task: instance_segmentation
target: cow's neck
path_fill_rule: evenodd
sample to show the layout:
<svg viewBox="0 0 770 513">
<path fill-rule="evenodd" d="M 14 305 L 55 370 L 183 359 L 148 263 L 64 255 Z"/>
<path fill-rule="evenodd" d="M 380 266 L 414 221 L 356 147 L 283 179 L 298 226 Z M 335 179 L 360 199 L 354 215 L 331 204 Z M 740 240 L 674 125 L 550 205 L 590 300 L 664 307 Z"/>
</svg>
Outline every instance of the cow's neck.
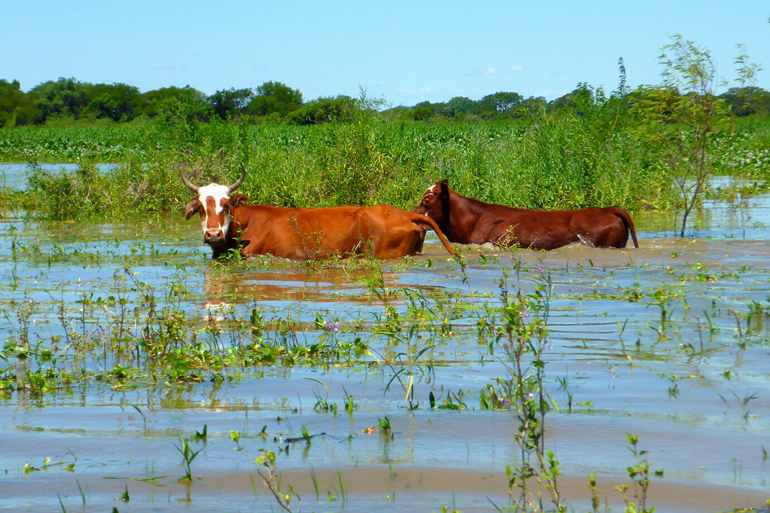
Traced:
<svg viewBox="0 0 770 513">
<path fill-rule="evenodd" d="M 256 208 L 244 205 L 233 208 L 230 211 L 232 217 L 227 239 L 233 239 L 237 237 L 243 237 L 243 235 L 247 230 L 250 219 L 253 223 L 258 212 Z"/>
<path fill-rule="evenodd" d="M 477 223 L 484 213 L 485 209 L 490 205 L 482 201 L 469 198 L 450 190 L 449 197 L 449 215 L 445 214 L 445 218 L 449 220 L 446 233 L 450 234 L 450 241 L 467 244 L 472 242 L 471 237 Z"/>
</svg>

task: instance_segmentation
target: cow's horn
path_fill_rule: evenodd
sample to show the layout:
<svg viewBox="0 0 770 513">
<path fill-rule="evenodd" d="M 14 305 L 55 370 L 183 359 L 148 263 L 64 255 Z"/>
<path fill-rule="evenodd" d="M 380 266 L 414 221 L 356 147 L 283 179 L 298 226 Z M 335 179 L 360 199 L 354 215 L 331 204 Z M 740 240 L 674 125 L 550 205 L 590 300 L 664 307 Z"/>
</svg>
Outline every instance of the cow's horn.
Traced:
<svg viewBox="0 0 770 513">
<path fill-rule="evenodd" d="M 234 183 L 228 187 L 229 192 L 233 192 L 234 191 L 239 187 L 241 186 L 246 176 L 246 171 L 244 166 L 241 162 L 241 170 L 242 170 L 240 178 Z"/>
<path fill-rule="evenodd" d="M 188 179 L 184 173 L 183 168 L 183 167 L 180 163 L 178 166 L 180 176 L 183 182 L 192 192 L 197 193 L 199 192 L 199 187 L 193 185 Z"/>
</svg>

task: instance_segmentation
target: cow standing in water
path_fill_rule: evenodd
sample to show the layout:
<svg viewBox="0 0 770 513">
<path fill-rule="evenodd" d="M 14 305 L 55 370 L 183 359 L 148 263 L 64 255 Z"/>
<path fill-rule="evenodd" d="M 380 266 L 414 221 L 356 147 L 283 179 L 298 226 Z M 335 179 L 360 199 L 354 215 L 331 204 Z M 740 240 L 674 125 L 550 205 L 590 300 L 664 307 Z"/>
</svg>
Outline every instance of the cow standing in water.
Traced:
<svg viewBox="0 0 770 513">
<path fill-rule="evenodd" d="M 230 250 L 238 249 L 244 257 L 269 254 L 282 258 L 310 260 L 338 255 L 345 257 L 357 254 L 372 253 L 377 259 L 393 259 L 421 252 L 427 227 L 433 229 L 449 253 L 454 255 L 449 243 L 434 221 L 424 216 L 401 210 L 386 204 L 368 207 L 341 207 L 314 209 L 285 208 L 259 205 L 246 205 L 248 199 L 245 195 L 233 192 L 243 183 L 246 174 L 243 165 L 241 177 L 232 185 L 226 186 L 213 183 L 206 186 L 197 187 L 191 183 L 180 166 L 179 170 L 183 183 L 198 196 L 188 203 L 185 214 L 187 220 L 196 213 L 200 214 L 204 240 L 213 249 L 213 258 L 217 258 Z"/>
<path fill-rule="evenodd" d="M 501 205 L 487 203 L 463 196 L 450 189 L 446 179 L 428 188 L 420 203 L 412 212 L 425 215 L 433 219 L 450 241 L 465 244 L 481 244 L 490 242 L 503 246 L 518 246 L 524 248 L 550 250 L 578 242 L 586 243 L 596 247 L 623 248 L 627 245 L 629 231 L 635 247 L 639 248 L 633 222 L 626 211 L 618 207 L 590 208 L 575 210 L 545 211 L 513 208 Z"/>
</svg>

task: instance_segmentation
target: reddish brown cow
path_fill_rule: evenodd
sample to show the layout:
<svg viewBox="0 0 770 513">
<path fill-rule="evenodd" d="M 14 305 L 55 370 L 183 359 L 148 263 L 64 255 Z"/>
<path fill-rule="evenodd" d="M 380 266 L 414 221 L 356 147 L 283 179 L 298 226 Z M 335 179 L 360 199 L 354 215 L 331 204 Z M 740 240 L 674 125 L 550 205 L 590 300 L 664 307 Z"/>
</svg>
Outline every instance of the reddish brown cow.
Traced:
<svg viewBox="0 0 770 513">
<path fill-rule="evenodd" d="M 454 254 L 446 238 L 432 219 L 396 208 L 386 204 L 368 207 L 340 207 L 316 209 L 283 208 L 259 205 L 246 205 L 248 198 L 242 194 L 231 194 L 242 183 L 245 176 L 245 168 L 237 182 L 230 186 L 211 184 L 198 188 L 189 181 L 180 166 L 180 175 L 184 183 L 199 196 L 187 204 L 185 216 L 187 220 L 196 213 L 200 214 L 205 243 L 211 245 L 214 259 L 232 249 L 239 249 L 244 257 L 268 254 L 278 257 L 303 260 L 329 257 L 335 255 L 346 257 L 356 254 L 372 253 L 377 259 L 393 259 L 421 252 L 427 227 L 433 229 L 450 254 Z"/>
<path fill-rule="evenodd" d="M 420 203 L 412 212 L 431 217 L 451 242 L 467 244 L 481 244 L 489 242 L 504 246 L 517 245 L 524 248 L 550 250 L 577 242 L 583 242 L 598 247 L 625 248 L 629 231 L 633 239 L 634 247 L 638 247 L 633 221 L 625 210 L 617 207 L 591 208 L 577 210 L 543 211 L 513 208 L 495 204 L 490 204 L 463 196 L 450 189 L 446 179 L 428 188 Z"/>
</svg>

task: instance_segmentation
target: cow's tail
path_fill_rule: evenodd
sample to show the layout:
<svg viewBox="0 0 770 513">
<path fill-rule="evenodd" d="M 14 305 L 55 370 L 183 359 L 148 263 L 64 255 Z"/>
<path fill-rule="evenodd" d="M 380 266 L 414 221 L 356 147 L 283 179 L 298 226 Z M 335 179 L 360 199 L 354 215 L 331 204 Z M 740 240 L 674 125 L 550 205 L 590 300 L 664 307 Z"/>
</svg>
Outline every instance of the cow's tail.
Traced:
<svg viewBox="0 0 770 513">
<path fill-rule="evenodd" d="M 454 256 L 455 254 L 448 240 L 433 219 L 424 215 L 418 214 L 412 214 L 412 222 L 419 225 L 431 228 L 437 235 L 444 246 L 450 254 L 450 255 Z"/>
<path fill-rule="evenodd" d="M 637 249 L 639 247 L 635 231 L 634 224 L 630 216 L 624 209 L 617 207 L 611 207 L 611 212 L 622 220 L 623 223 L 628 232 L 630 232 L 634 245 Z"/>
</svg>

